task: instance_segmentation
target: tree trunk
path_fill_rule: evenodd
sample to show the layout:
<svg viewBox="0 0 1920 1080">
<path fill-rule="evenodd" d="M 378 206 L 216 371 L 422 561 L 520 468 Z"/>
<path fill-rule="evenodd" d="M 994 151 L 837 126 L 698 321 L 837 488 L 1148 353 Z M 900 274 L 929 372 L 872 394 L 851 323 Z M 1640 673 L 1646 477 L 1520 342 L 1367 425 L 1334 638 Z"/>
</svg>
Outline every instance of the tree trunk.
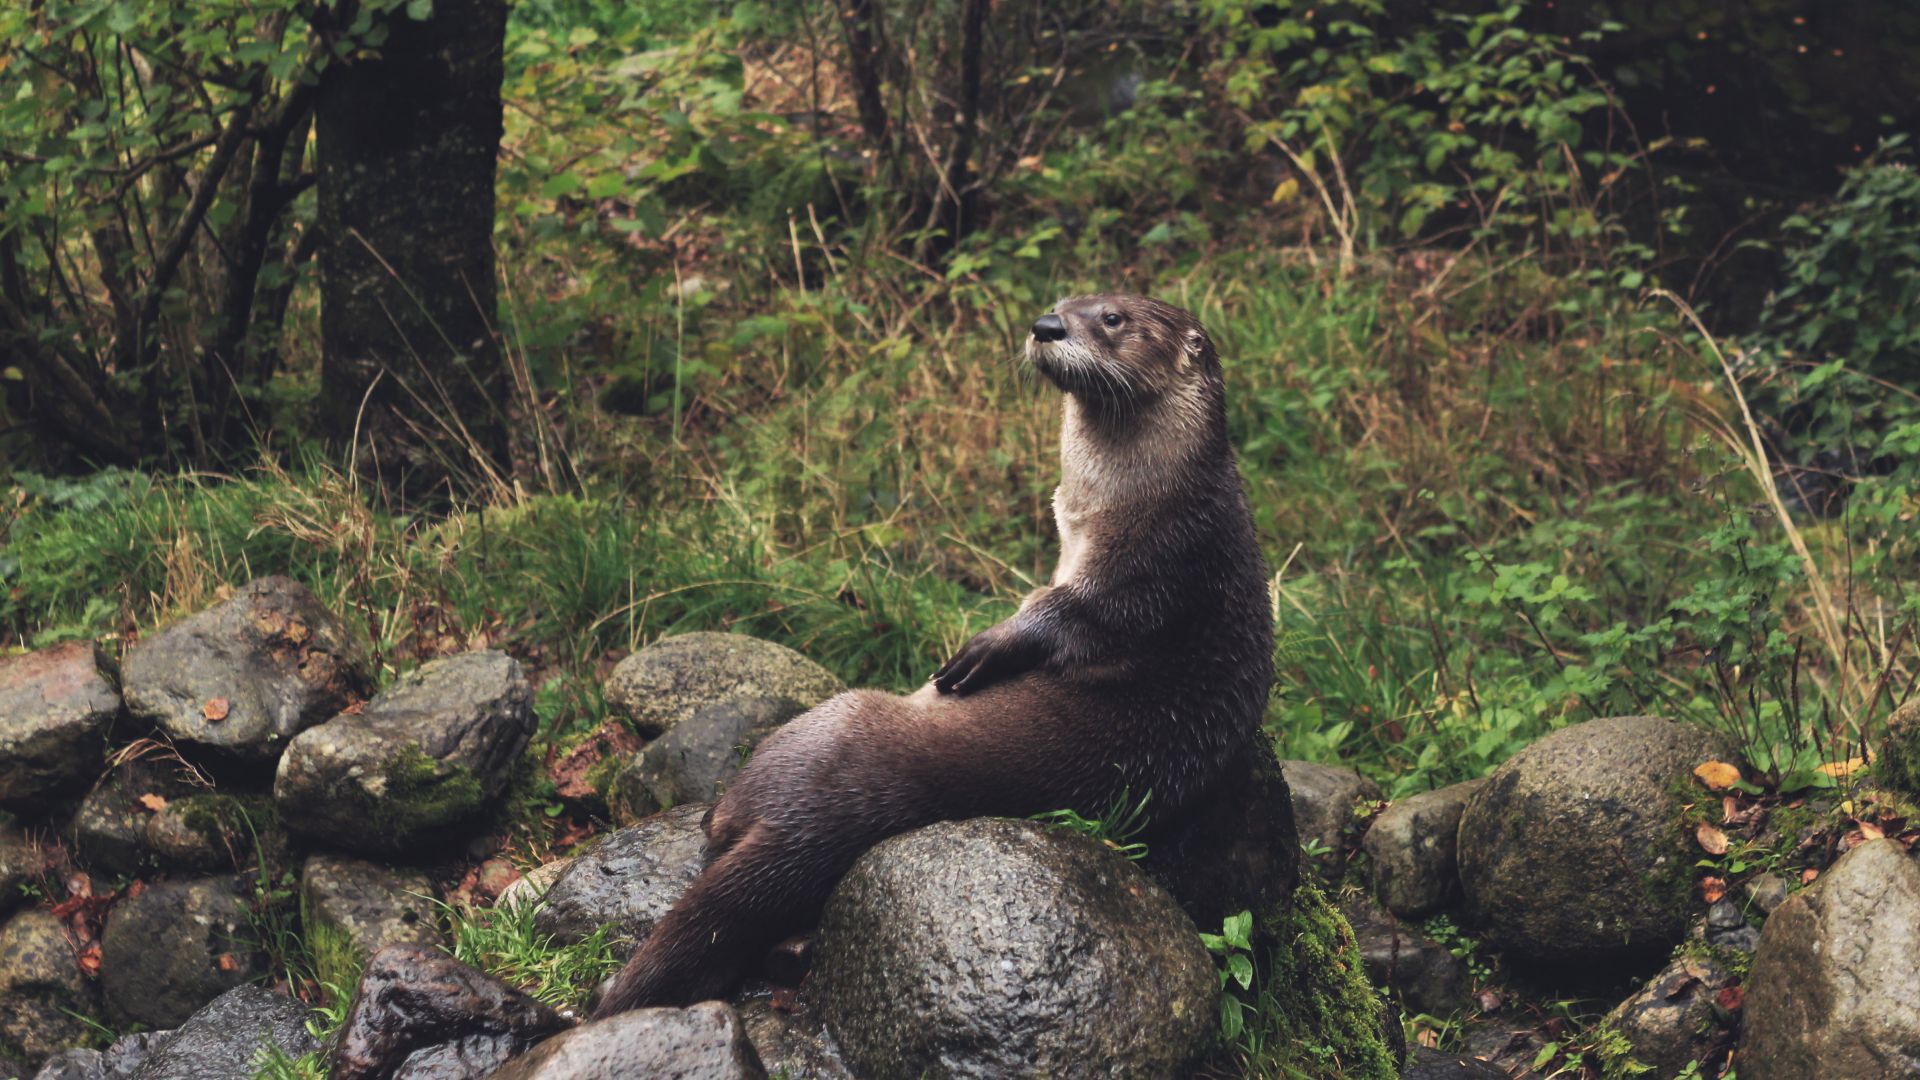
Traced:
<svg viewBox="0 0 1920 1080">
<path fill-rule="evenodd" d="M 417 22 L 396 11 L 378 55 L 331 66 L 323 77 L 316 113 L 323 392 L 330 432 L 342 445 L 352 442 L 356 459 L 411 498 L 434 492 L 465 493 L 498 484 L 506 473 L 505 374 L 496 337 L 496 282 L 492 238 L 496 155 L 502 131 L 503 44 L 507 14 L 506 0 L 436 0 L 430 18 Z"/>
</svg>

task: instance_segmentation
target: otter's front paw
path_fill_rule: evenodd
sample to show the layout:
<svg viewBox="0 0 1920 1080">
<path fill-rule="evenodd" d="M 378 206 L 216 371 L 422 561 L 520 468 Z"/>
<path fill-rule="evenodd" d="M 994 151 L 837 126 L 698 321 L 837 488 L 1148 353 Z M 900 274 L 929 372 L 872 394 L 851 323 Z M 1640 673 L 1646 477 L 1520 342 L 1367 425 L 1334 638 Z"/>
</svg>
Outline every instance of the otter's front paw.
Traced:
<svg viewBox="0 0 1920 1080">
<path fill-rule="evenodd" d="M 1004 626 L 997 626 L 975 636 L 935 673 L 933 680 L 938 692 L 964 695 L 1032 669 L 1041 661 L 1041 651 L 1030 638 L 1007 630 Z"/>
</svg>

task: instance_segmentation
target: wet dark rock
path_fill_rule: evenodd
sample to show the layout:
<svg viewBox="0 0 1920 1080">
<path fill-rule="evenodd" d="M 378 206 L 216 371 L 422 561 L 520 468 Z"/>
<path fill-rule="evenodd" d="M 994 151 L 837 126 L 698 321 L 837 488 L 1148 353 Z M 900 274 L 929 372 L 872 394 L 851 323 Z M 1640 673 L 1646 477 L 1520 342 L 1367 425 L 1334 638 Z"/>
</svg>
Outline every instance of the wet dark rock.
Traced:
<svg viewBox="0 0 1920 1080">
<path fill-rule="evenodd" d="M 443 940 L 432 906 L 437 893 L 426 875 L 342 855 L 316 854 L 309 856 L 301 871 L 301 887 L 305 914 L 310 923 L 334 927 L 348 937 L 362 957 L 370 957 L 391 943 L 433 945 Z"/>
<path fill-rule="evenodd" d="M 606 835 L 593 849 L 578 857 L 554 880 L 535 919 L 536 928 L 563 943 L 583 940 L 603 924 L 614 923 L 616 934 L 627 939 L 627 949 L 644 937 L 658 920 L 685 891 L 704 866 L 705 834 L 701 825 L 707 808 L 699 804 L 679 807 Z"/>
<path fill-rule="evenodd" d="M 487 974 L 462 964 L 440 950 L 417 944 L 391 944 L 374 954 L 368 963 L 334 1047 L 333 1080 L 463 1080 L 484 1077 L 549 1034 L 565 1029 L 571 1022 L 555 1010 Z"/>
<path fill-rule="evenodd" d="M 695 632 L 662 639 L 622 660 L 605 685 L 605 701 L 633 723 L 634 730 L 644 738 L 657 738 L 694 713 L 725 701 L 750 700 L 787 704 L 792 717 L 846 689 L 837 678 L 800 654 L 777 644 L 738 634 Z"/>
<path fill-rule="evenodd" d="M 301 731 L 335 713 L 365 693 L 369 686 L 362 651 L 339 619 L 324 608 L 305 587 L 285 577 L 267 577 L 241 587 L 231 599 L 143 639 L 127 653 L 123 666 L 125 703 L 132 717 L 154 724 L 177 742 L 197 745 L 248 761 L 270 761 Z"/>
<path fill-rule="evenodd" d="M 680 1078 L 687 1080 L 762 1080 L 766 1076 L 736 1012 L 722 1002 L 706 1002 L 682 1009 L 660 1008 L 635 1010 L 586 1024 L 553 1037 L 492 1075 L 495 1080 L 628 1080 L 639 1077 Z"/>
<path fill-rule="evenodd" d="M 1538 1080 L 1541 1074 L 1530 1066 L 1547 1043 L 1533 1027 L 1517 1027 L 1511 1022 L 1496 1021 L 1468 1028 L 1462 1049 L 1465 1056 L 1491 1064 L 1513 1080 Z"/>
<path fill-rule="evenodd" d="M 735 1005 L 758 1057 L 769 1074 L 791 1080 L 855 1080 L 823 1022 L 804 1000 L 796 1000 L 785 1007 L 776 1007 L 771 993 L 759 992 L 747 996 Z"/>
<path fill-rule="evenodd" d="M 167 801 L 184 798 L 198 790 L 184 781 L 177 763 L 152 760 L 135 760 L 116 767 L 82 799 L 70 826 L 75 858 L 82 866 L 97 872 L 136 875 L 158 868 L 158 858 L 148 845 L 148 829 L 155 812 L 141 800 L 148 795 Z"/>
<path fill-rule="evenodd" d="M 1738 981 L 1726 966 L 1708 957 L 1682 956 L 1678 957 L 1611 1012 L 1604 1024 L 1619 1035 L 1626 1045 L 1610 1055 L 1601 1049 L 1607 1065 L 1622 1075 L 1676 1076 L 1690 1063 L 1722 1058 L 1734 1035 L 1720 1020 L 1726 1011 L 1716 1003 L 1716 994 Z"/>
<path fill-rule="evenodd" d="M 171 1031 L 130 1033 L 117 1039 L 104 1051 L 88 1048 L 73 1048 L 50 1057 L 34 1080 L 123 1080 L 132 1076 L 150 1054 L 170 1041 L 175 1033 Z"/>
<path fill-rule="evenodd" d="M 942 823 L 889 839 L 864 854 L 831 895 L 818 934 L 809 991 L 855 1074 L 881 1076 L 1163 1076 L 1181 1074 L 1206 1050 L 1217 1022 L 1217 978 L 1192 922 L 1173 899 L 1135 866 L 1085 837 L 1052 833 L 1035 823 L 994 818 Z"/>
<path fill-rule="evenodd" d="M 319 1045 L 305 1026 L 311 1011 L 297 1001 L 250 984 L 228 990 L 190 1016 L 169 1038 L 149 1051 L 130 1076 L 131 1080 L 253 1080 L 263 1058 L 275 1047 L 291 1060 L 317 1049 Z"/>
<path fill-rule="evenodd" d="M 1892 839 L 1875 839 L 1853 848 L 1810 885 L 1781 904 L 1767 921 L 1746 988 L 1737 1070 L 1742 1080 L 1782 1080 L 1805 1077 L 1847 1077 L 1851 1080 L 1883 1080 L 1920 1075 L 1920 967 L 1913 958 L 1920 955 L 1920 863 Z"/>
<path fill-rule="evenodd" d="M 738 697 L 700 708 L 673 724 L 663 735 L 645 747 L 612 779 L 609 800 L 617 821 L 633 821 L 681 804 L 715 801 L 727 781 L 740 771 L 757 743 L 804 709 L 792 700 Z"/>
<path fill-rule="evenodd" d="M 1360 824 L 1354 813 L 1356 806 L 1380 800 L 1383 796 L 1377 784 L 1349 768 L 1312 762 L 1287 760 L 1280 762 L 1290 793 L 1297 832 L 1301 843 L 1322 850 L 1308 861 L 1332 878 L 1337 878 L 1344 866 L 1349 840 L 1358 832 Z"/>
<path fill-rule="evenodd" d="M 276 802 L 289 828 L 336 846 L 364 853 L 387 854 L 416 850 L 476 816 L 500 794 L 535 727 L 531 690 L 519 663 L 500 651 L 481 651 L 437 659 L 405 675 L 356 712 L 342 714 L 297 736 L 281 760 L 274 788 Z"/>
<path fill-rule="evenodd" d="M 280 865 L 286 860 L 287 843 L 271 800 L 263 795 L 235 795 L 203 791 L 172 799 L 162 809 L 149 813 L 144 828 L 145 848 L 154 864 L 167 869 L 227 871 L 258 865 L 263 858 L 270 865 Z"/>
<path fill-rule="evenodd" d="M 1415 1047 L 1411 1061 L 1401 1074 L 1401 1080 L 1509 1080 L 1508 1071 L 1487 1061 L 1460 1054 L 1450 1054 L 1426 1047 Z"/>
<path fill-rule="evenodd" d="M 28 898 L 22 889 L 41 875 L 50 865 L 49 854 L 32 838 L 13 826 L 0 823 L 0 916 L 5 914 Z"/>
<path fill-rule="evenodd" d="M 72 642 L 0 660 L 0 803 L 24 803 L 83 786 L 101 771 L 106 733 L 121 707 L 117 673 L 112 662 L 90 642 Z"/>
<path fill-rule="evenodd" d="M 1227 917 L 1243 911 L 1254 913 L 1256 938 L 1279 916 L 1291 899 L 1300 873 L 1301 851 L 1294 823 L 1290 793 L 1279 762 L 1267 740 L 1262 740 L 1200 798 L 1172 833 L 1153 835 L 1142 868 L 1172 894 L 1198 926 L 1216 932 Z"/>
<path fill-rule="evenodd" d="M 1678 822 L 1680 800 L 1689 796 L 1696 764 L 1733 755 L 1724 738 L 1699 728 L 1644 716 L 1591 720 L 1548 735 L 1501 765 L 1470 799 L 1461 819 L 1458 854 L 1462 888 L 1468 911 L 1491 944 L 1529 962 L 1640 960 L 1663 954 L 1684 936 L 1692 907 L 1692 849 Z"/>
<path fill-rule="evenodd" d="M 265 971 L 265 964 L 238 893 L 241 886 L 234 878 L 220 877 L 149 884 L 136 894 L 122 899 L 109 911 L 102 937 L 102 980 L 110 1019 L 117 1025 L 143 1024 L 156 1029 L 179 1026 L 205 1004 Z"/>
<path fill-rule="evenodd" d="M 1748 924 L 1739 906 L 1730 900 L 1723 898 L 1712 905 L 1703 921 L 1700 937 L 1710 945 L 1751 953 L 1757 948 L 1760 935 L 1759 929 Z"/>
<path fill-rule="evenodd" d="M 1400 998 L 1407 1011 L 1443 1017 L 1471 1006 L 1472 984 L 1466 966 L 1446 948 L 1406 924 L 1399 924 L 1382 908 L 1362 895 L 1341 902 L 1341 911 L 1353 930 L 1369 981 L 1377 987 L 1390 987 Z"/>
<path fill-rule="evenodd" d="M 1470 796 L 1486 782 L 1478 779 L 1396 800 L 1374 819 L 1361 844 L 1368 857 L 1374 895 L 1386 909 L 1401 919 L 1418 918 L 1438 911 L 1459 900 L 1459 886 L 1456 842 L 1460 817 Z"/>
<path fill-rule="evenodd" d="M 9 1048 L 32 1067 L 51 1054 L 79 1042 L 90 1030 L 80 1017 L 97 1013 L 96 995 L 80 969 L 75 952 L 58 918 L 42 908 L 20 911 L 0 927 L 0 1054 Z"/>
</svg>

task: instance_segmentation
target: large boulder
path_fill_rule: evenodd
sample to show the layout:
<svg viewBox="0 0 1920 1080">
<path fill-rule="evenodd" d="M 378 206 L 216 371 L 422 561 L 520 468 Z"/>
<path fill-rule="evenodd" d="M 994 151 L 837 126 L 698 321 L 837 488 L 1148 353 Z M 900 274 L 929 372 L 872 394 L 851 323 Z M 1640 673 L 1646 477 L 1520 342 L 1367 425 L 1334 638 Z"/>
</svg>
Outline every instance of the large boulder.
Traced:
<svg viewBox="0 0 1920 1080">
<path fill-rule="evenodd" d="M 460 963 L 438 949 L 415 944 L 393 944 L 377 952 L 368 963 L 334 1044 L 334 1066 L 329 1080 L 464 1080 L 486 1076 L 548 1035 L 569 1027 L 571 1022 L 555 1010 L 487 974 Z"/>
<path fill-rule="evenodd" d="M 426 875 L 346 856 L 318 853 L 307 857 L 301 872 L 301 891 L 308 927 L 327 926 L 348 939 L 361 957 L 371 957 L 387 945 L 398 943 L 433 945 L 443 940 L 432 909 L 437 893 Z"/>
<path fill-rule="evenodd" d="M 81 1040 L 90 1031 L 82 1017 L 95 1013 L 95 996 L 77 961 L 75 950 L 58 918 L 44 909 L 28 909 L 17 914 L 0 927 L 0 1063 L 10 1051 L 35 1066 L 50 1055 Z"/>
<path fill-rule="evenodd" d="M 1722 1019 L 1731 1013 L 1718 999 L 1721 992 L 1739 981 L 1729 967 L 1703 950 L 1699 955 L 1680 955 L 1606 1016 L 1603 1030 L 1613 1037 L 1600 1040 L 1598 1052 L 1610 1075 L 1676 1077 L 1692 1062 L 1724 1061 L 1725 1052 L 1734 1034 Z"/>
<path fill-rule="evenodd" d="M 1306 761 L 1286 760 L 1281 765 L 1290 794 L 1296 828 L 1302 845 L 1312 847 L 1314 854 L 1311 863 L 1336 879 L 1343 868 L 1349 842 L 1360 830 L 1354 809 L 1380 800 L 1384 796 L 1377 784 L 1350 768 Z"/>
<path fill-rule="evenodd" d="M 363 653 L 348 629 L 303 586 L 285 577 L 266 577 L 244 586 L 229 600 L 141 640 L 125 655 L 123 685 L 127 709 L 135 718 L 151 722 L 177 742 L 197 745 L 250 761 L 271 761 L 295 735 L 361 698 L 369 686 Z"/>
<path fill-rule="evenodd" d="M 1703 729 L 1648 716 L 1596 719 L 1549 734 L 1502 764 L 1469 800 L 1461 819 L 1458 846 L 1461 885 L 1470 916 L 1483 927 L 1487 941 L 1527 962 L 1634 960 L 1663 954 L 1684 935 L 1692 905 L 1692 855 L 1679 820 L 1696 765 L 1733 754 L 1723 738 Z"/>
<path fill-rule="evenodd" d="M 1155 1077 L 1184 1074 L 1206 1050 L 1217 1025 L 1218 977 L 1192 922 L 1173 899 L 1135 866 L 1085 837 L 1053 833 L 1032 822 L 976 819 L 942 823 L 889 839 L 866 853 L 835 889 L 823 915 L 809 988 L 856 1075 L 986 1077 L 1014 1075 Z"/>
<path fill-rule="evenodd" d="M 792 717 L 846 689 L 839 679 L 800 654 L 771 642 L 736 634 L 695 632 L 662 639 L 624 659 L 611 674 L 603 692 L 607 703 L 630 720 L 637 734 L 654 739 L 698 711 L 729 700 L 758 700 L 784 704 Z"/>
<path fill-rule="evenodd" d="M 281 759 L 274 788 L 275 800 L 288 827 L 336 846 L 364 853 L 385 854 L 415 850 L 474 818 L 500 794 L 536 725 L 529 684 L 518 662 L 499 651 L 480 651 L 435 660 L 402 677 L 358 711 L 344 713 L 297 736 Z"/>
<path fill-rule="evenodd" d="M 680 1078 L 687 1080 L 764 1080 L 766 1075 L 733 1008 L 712 1000 L 685 1008 L 652 1008 L 631 1011 L 586 1024 L 553 1037 L 492 1075 L 495 1080 L 624 1080 L 641 1077 Z"/>
<path fill-rule="evenodd" d="M 287 1060 L 297 1059 L 319 1047 L 306 1025 L 310 1010 L 296 1001 L 251 984 L 227 991 L 191 1015 L 174 1033 L 147 1052 L 129 1080 L 251 1080 L 259 1075 L 262 1064 L 275 1050 Z"/>
<path fill-rule="evenodd" d="M 26 803 L 85 784 L 100 772 L 106 733 L 121 707 L 117 672 L 111 661 L 90 642 L 72 642 L 43 650 L 0 659 L 0 803 Z"/>
<path fill-rule="evenodd" d="M 544 902 L 534 915 L 535 929 L 565 944 L 582 940 L 602 926 L 611 924 L 626 949 L 641 941 L 704 868 L 706 839 L 702 824 L 707 807 L 699 805 L 682 806 L 605 835 L 590 851 L 573 859 L 544 892 Z"/>
<path fill-rule="evenodd" d="M 210 1001 L 264 972 L 265 964 L 245 907 L 235 894 L 241 886 L 235 878 L 219 877 L 152 884 L 115 904 L 109 912 L 101 942 L 101 976 L 110 1019 L 117 1024 L 142 1024 L 155 1028 L 177 1027 Z"/>
<path fill-rule="evenodd" d="M 276 867 L 286 860 L 286 839 L 270 797 L 257 794 L 233 795 L 222 792 L 198 791 L 169 801 L 148 816 L 144 830 L 144 847 L 154 863 L 163 868 L 204 871 L 230 871 L 256 866 L 263 860 Z"/>
<path fill-rule="evenodd" d="M 1808 888 L 1784 901 L 1767 920 L 1746 989 L 1737 1069 L 1742 1080 L 1782 1080 L 1805 1077 L 1846 1077 L 1850 1080 L 1889 1080 L 1920 1075 L 1920 908 L 1920 863 L 1891 838 L 1866 841 L 1839 859 Z"/>
<path fill-rule="evenodd" d="M 1399 919 L 1421 918 L 1457 901 L 1459 894 L 1457 851 L 1458 825 L 1467 801 L 1485 783 L 1484 779 L 1456 784 L 1397 800 L 1374 819 L 1361 844 L 1368 858 L 1374 895 L 1384 907 Z"/>
</svg>

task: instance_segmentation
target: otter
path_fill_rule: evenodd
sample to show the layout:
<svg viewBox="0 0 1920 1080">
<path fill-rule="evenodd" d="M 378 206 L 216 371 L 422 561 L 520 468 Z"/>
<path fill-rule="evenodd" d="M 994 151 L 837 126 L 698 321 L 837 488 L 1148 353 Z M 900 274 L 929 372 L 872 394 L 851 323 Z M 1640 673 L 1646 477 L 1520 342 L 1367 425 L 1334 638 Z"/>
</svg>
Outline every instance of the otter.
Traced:
<svg viewBox="0 0 1920 1080">
<path fill-rule="evenodd" d="M 602 995 L 596 1017 L 644 1006 L 681 1005 L 725 995 L 775 941 L 815 924 L 831 891 L 861 853 L 890 836 L 941 820 L 987 815 L 1024 816 L 1066 807 L 1094 817 L 1124 799 L 1146 799 L 1151 831 L 1175 826 L 1229 768 L 1251 755 L 1270 688 L 1272 640 L 1267 574 L 1226 430 L 1222 368 L 1210 336 L 1188 311 L 1145 297 L 1108 294 L 1065 299 L 1034 323 L 1025 347 L 1029 365 L 1065 393 L 1061 441 L 1062 479 L 1053 499 L 1061 552 L 1050 582 L 1027 595 L 1014 615 L 968 640 L 920 689 L 904 697 L 871 690 L 843 693 L 796 718 L 765 740 L 705 818 L 708 863 Z"/>
</svg>

